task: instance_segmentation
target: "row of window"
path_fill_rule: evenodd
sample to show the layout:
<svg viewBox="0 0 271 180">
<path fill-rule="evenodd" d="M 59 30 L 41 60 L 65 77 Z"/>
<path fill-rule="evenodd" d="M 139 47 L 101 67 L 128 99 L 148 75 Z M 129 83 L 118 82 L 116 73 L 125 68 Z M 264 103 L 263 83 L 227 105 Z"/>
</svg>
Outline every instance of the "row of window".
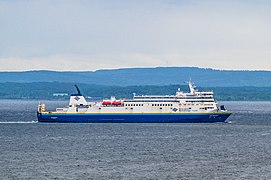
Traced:
<svg viewBox="0 0 271 180">
<path fill-rule="evenodd" d="M 203 106 L 201 105 L 208 106 L 212 106 L 214 104 L 181 104 L 184 106 L 195 106 L 193 105 L 198 106 Z"/>
<path fill-rule="evenodd" d="M 125 102 L 134 102 L 132 103 L 141 102 L 167 102 L 165 103 L 179 102 L 178 100 L 125 100 Z M 209 102 L 214 102 L 214 101 L 213 99 L 210 99 L 206 100 L 186 100 L 185 102 L 195 103 L 196 102 L 204 103 Z"/>
<path fill-rule="evenodd" d="M 204 107 L 199 109 L 206 109 L 204 110 L 210 109 L 214 109 L 214 107 Z"/>
<path fill-rule="evenodd" d="M 180 101 L 172 100 L 125 100 L 125 102 L 178 102 Z"/>
<path fill-rule="evenodd" d="M 164 96 L 166 97 L 156 97 L 158 96 L 154 97 L 146 96 L 147 97 L 142 96 L 144 97 L 140 96 L 138 97 L 134 97 L 134 99 L 175 99 L 176 97 L 175 96 L 171 96 L 170 98 L 170 96 L 168 97 Z"/>
<path fill-rule="evenodd" d="M 173 106 L 173 104 L 152 104 L 152 106 Z M 125 104 L 125 106 L 143 106 L 143 104 Z"/>
<path fill-rule="evenodd" d="M 214 102 L 214 100 L 209 100 L 207 101 L 208 100 L 204 101 L 200 100 L 202 101 L 198 101 L 194 100 L 196 101 L 185 101 L 188 102 L 192 102 L 190 103 L 199 102 L 203 103 L 206 102 Z"/>
<path fill-rule="evenodd" d="M 173 106 L 173 104 L 152 104 L 152 106 Z M 125 106 L 143 106 L 143 104 L 125 104 Z M 190 106 L 190 105 L 194 106 L 194 105 L 198 106 L 201 104 L 182 104 L 185 106 Z M 211 104 L 204 104 L 207 105 L 213 105 Z"/>
<path fill-rule="evenodd" d="M 174 96 L 170 97 L 134 97 L 134 99 L 209 99 L 213 97 L 212 95 L 208 96 L 199 96 L 191 95 L 193 96 L 178 97 Z"/>
<path fill-rule="evenodd" d="M 125 104 L 125 106 L 143 106 L 143 104 Z"/>
<path fill-rule="evenodd" d="M 173 106 L 173 104 L 152 104 L 152 106 Z"/>
</svg>

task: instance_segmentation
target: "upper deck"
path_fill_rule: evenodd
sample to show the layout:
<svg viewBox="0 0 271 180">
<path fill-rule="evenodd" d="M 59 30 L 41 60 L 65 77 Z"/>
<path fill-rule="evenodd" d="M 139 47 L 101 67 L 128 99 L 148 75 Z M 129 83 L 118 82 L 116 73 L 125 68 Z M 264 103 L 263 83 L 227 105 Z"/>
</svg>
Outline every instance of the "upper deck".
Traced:
<svg viewBox="0 0 271 180">
<path fill-rule="evenodd" d="M 194 87 L 191 82 L 187 82 L 189 83 L 190 92 L 184 92 L 179 88 L 175 95 L 137 95 L 134 93 L 133 99 L 128 101 L 171 101 L 176 100 L 174 101 L 181 100 L 187 100 L 185 99 L 192 100 L 213 100 L 213 95 L 215 94 L 211 91 L 203 92 L 198 92 L 195 85 Z"/>
</svg>

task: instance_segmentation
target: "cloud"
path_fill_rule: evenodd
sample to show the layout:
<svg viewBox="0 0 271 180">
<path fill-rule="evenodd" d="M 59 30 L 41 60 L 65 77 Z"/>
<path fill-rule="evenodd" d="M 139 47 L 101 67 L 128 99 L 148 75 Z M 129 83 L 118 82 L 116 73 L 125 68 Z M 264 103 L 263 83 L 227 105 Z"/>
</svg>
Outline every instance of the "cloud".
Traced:
<svg viewBox="0 0 271 180">
<path fill-rule="evenodd" d="M 103 68 L 134 67 L 167 66 L 195 66 L 210 67 L 222 69 L 271 69 L 268 61 L 271 57 L 270 51 L 271 45 L 271 21 L 271 3 L 264 0 L 255 1 L 249 0 L 245 2 L 240 0 L 223 0 L 219 1 L 211 0 L 202 1 L 196 0 L 187 0 L 181 1 L 173 0 L 165 1 L 161 0 L 129 1 L 120 0 L 112 1 L 83 0 L 77 1 L 23 1 L 0 1 L 0 56 L 1 70 L 53 69 L 58 70 L 91 70 Z M 77 62 L 75 67 L 74 62 Z"/>
<path fill-rule="evenodd" d="M 73 54 L 67 55 L 57 55 L 45 57 L 17 58 L 19 57 L 13 58 L 0 58 L 0 65 L 1 63 L 0 71 L 9 71 L 32 70 L 41 70 L 45 69 L 50 70 L 58 70 L 63 71 L 63 70 L 67 71 L 71 70 L 80 71 L 92 71 L 98 69 L 102 69 L 123 68 L 132 66 L 141 67 L 152 67 L 157 60 L 153 57 L 143 54 L 115 54 L 91 57 Z"/>
<path fill-rule="evenodd" d="M 190 49 L 176 52 L 156 54 L 132 53 L 117 54 L 117 53 L 92 56 L 85 56 L 76 54 L 62 55 L 62 54 L 45 57 L 32 57 L 22 58 L 18 57 L 14 58 L 0 58 L 0 71 L 13 71 L 42 70 L 75 71 L 93 71 L 99 69 L 111 69 L 135 67 L 155 67 L 178 66 L 187 66 L 194 67 L 196 65 L 200 67 L 220 69 L 231 69 L 240 70 L 244 69 L 253 70 L 270 70 L 271 66 L 270 62 L 271 52 L 269 51 L 250 52 L 230 51 L 219 51 L 207 52 L 203 50 L 196 53 L 193 53 Z M 265 63 L 257 63 L 260 61 Z"/>
</svg>

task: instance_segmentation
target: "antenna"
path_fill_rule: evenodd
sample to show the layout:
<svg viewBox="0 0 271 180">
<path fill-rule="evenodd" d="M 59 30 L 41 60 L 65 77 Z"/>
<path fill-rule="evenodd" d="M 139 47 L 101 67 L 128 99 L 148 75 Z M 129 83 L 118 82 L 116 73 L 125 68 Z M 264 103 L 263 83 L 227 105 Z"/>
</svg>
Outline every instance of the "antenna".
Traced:
<svg viewBox="0 0 271 180">
<path fill-rule="evenodd" d="M 75 85 L 76 89 L 77 89 L 78 95 L 82 95 L 77 85 Z"/>
</svg>

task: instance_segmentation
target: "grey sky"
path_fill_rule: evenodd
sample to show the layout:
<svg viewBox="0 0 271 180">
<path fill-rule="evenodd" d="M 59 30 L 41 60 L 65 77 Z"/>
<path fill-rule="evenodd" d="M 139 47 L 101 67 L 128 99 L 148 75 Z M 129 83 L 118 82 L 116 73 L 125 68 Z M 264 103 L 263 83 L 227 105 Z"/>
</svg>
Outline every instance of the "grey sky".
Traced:
<svg viewBox="0 0 271 180">
<path fill-rule="evenodd" d="M 51 0 L 10 0 L 0 0 L 0 71 L 9 71 L 43 69 L 56 70 L 90 70 L 129 67 L 185 66 L 209 67 L 219 69 L 258 69 L 271 70 L 271 1 L 263 0 L 172 0 Z"/>
</svg>

